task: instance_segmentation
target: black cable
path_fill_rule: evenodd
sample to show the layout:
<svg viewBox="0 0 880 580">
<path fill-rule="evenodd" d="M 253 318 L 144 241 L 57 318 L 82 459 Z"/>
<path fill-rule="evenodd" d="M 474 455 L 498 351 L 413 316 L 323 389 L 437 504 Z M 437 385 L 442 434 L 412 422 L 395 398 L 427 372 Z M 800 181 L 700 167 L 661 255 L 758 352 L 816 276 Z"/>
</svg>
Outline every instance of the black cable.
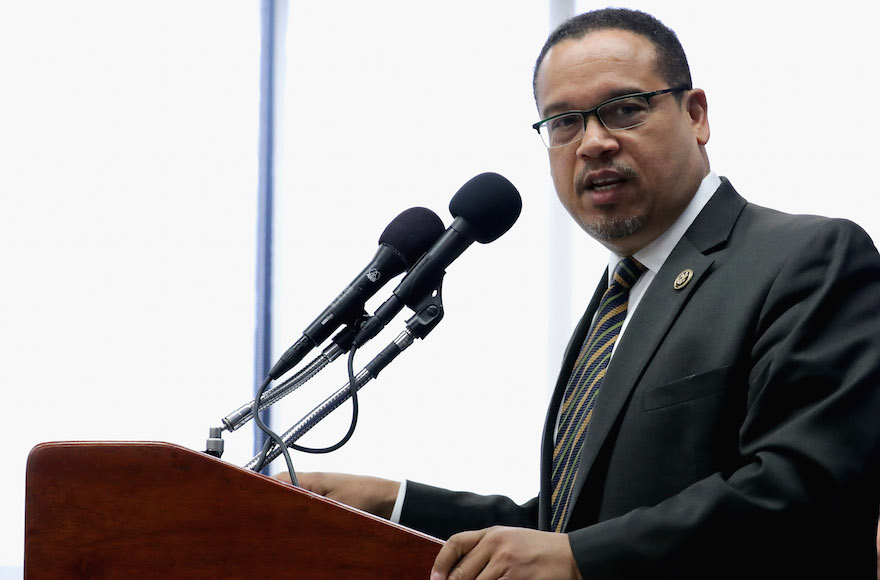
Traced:
<svg viewBox="0 0 880 580">
<path fill-rule="evenodd" d="M 262 398 L 264 391 L 272 380 L 271 376 L 267 376 L 259 388 L 254 400 L 253 413 L 254 420 L 258 427 L 270 438 L 263 447 L 262 451 L 253 471 L 259 472 L 262 470 L 268 451 L 272 441 L 280 447 L 284 456 L 291 482 L 295 486 L 299 486 L 290 456 L 284 443 L 280 436 L 270 429 L 262 420 L 259 413 L 259 404 Z"/>
<path fill-rule="evenodd" d="M 286 453 L 286 447 L 302 452 L 313 454 L 326 454 L 337 450 L 346 444 L 351 438 L 355 430 L 358 421 L 359 413 L 359 406 L 357 392 L 357 381 L 354 372 L 354 355 L 357 349 L 356 345 L 351 347 L 347 362 L 347 368 L 349 379 L 349 390 L 352 402 L 352 417 L 349 429 L 345 436 L 337 443 L 331 446 L 323 448 L 313 448 L 300 446 L 292 442 L 285 446 L 283 442 L 273 441 L 274 438 L 266 441 L 254 470 L 259 471 L 268 453 L 272 448 L 272 443 L 282 446 L 282 452 Z"/>
<path fill-rule="evenodd" d="M 349 389 L 351 395 L 352 405 L 352 417 L 349 429 L 345 436 L 337 443 L 329 447 L 321 448 L 313 448 L 303 447 L 293 443 L 289 445 L 292 449 L 303 452 L 314 454 L 323 454 L 332 452 L 339 449 L 347 443 L 353 435 L 358 421 L 359 411 L 359 406 L 357 394 L 358 388 L 353 365 L 354 355 L 357 349 L 356 345 L 352 347 L 349 353 L 348 361 Z"/>
</svg>

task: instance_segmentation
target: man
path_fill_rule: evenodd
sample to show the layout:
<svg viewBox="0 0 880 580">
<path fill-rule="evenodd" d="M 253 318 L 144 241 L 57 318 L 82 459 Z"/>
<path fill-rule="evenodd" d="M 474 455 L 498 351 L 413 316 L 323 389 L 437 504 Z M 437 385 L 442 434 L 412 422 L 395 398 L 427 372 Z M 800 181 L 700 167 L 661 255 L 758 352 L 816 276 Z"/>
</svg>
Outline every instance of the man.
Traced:
<svg viewBox="0 0 880 580">
<path fill-rule="evenodd" d="M 577 224 L 611 251 L 610 266 L 569 344 L 545 425 L 540 496 L 520 507 L 505 498 L 455 493 L 423 485 L 332 474 L 302 474 L 305 488 L 387 517 L 397 509 L 400 523 L 449 539 L 437 557 L 431 579 L 500 578 L 876 578 L 875 536 L 880 488 L 880 257 L 867 235 L 851 222 L 808 216 L 791 216 L 749 204 L 711 170 L 705 148 L 709 135 L 706 94 L 692 87 L 685 55 L 673 32 L 647 14 L 608 8 L 573 18 L 550 36 L 535 66 L 534 91 L 541 122 L 535 125 L 548 147 L 552 177 L 560 200 Z M 767 114 L 785 114 L 782 95 Z"/>
</svg>

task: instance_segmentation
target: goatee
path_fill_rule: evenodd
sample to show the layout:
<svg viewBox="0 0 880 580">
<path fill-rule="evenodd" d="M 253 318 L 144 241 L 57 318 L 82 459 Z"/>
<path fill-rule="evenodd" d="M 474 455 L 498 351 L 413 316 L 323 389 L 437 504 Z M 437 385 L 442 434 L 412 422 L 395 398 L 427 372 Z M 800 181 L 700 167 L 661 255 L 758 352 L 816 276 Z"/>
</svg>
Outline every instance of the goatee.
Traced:
<svg viewBox="0 0 880 580">
<path fill-rule="evenodd" d="M 645 219 L 644 215 L 639 214 L 631 217 L 621 217 L 601 218 L 583 225 L 588 234 L 597 239 L 606 241 L 623 238 L 634 234 L 644 225 Z"/>
</svg>

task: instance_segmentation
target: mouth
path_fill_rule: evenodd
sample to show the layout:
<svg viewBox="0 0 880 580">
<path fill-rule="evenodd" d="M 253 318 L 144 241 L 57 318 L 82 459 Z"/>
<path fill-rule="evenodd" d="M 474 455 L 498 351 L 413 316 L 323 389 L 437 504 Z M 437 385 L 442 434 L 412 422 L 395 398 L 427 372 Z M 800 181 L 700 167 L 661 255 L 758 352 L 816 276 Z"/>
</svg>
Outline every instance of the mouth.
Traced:
<svg viewBox="0 0 880 580">
<path fill-rule="evenodd" d="M 629 181 L 629 177 L 622 173 L 614 170 L 604 169 L 588 173 L 583 183 L 584 192 L 591 198 L 594 203 L 602 205 L 609 204 L 613 204 L 621 201 L 623 194 L 623 189 Z"/>
<path fill-rule="evenodd" d="M 607 177 L 609 178 L 604 178 L 592 180 L 587 180 L 586 189 L 590 191 L 596 191 L 600 192 L 612 189 L 626 182 L 626 179 L 619 177 Z"/>
</svg>

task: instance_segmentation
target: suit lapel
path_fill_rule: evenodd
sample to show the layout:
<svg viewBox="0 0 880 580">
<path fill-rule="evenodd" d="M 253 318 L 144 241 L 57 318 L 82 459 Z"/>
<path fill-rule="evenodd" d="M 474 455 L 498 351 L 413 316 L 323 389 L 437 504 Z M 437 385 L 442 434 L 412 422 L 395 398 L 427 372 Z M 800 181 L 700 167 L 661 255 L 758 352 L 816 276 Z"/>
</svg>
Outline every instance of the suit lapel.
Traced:
<svg viewBox="0 0 880 580">
<path fill-rule="evenodd" d="M 615 423 L 627 405 L 632 392 L 657 349 L 693 293 L 698 292 L 703 278 L 710 274 L 710 268 L 714 261 L 710 252 L 725 245 L 735 221 L 746 203 L 724 179 L 721 186 L 671 253 L 647 290 L 620 340 L 601 386 L 582 453 L 573 491 L 573 498 L 577 498 L 589 477 L 596 476 L 593 467 L 601 449 L 608 439 Z M 570 359 L 573 349 L 576 356 L 597 306 L 595 296 L 566 353 L 566 362 L 556 388 L 545 428 L 544 443 L 545 461 L 542 470 L 542 496 L 549 498 L 549 475 L 552 466 L 553 430 L 555 418 L 573 363 Z M 684 270 L 691 270 L 692 274 L 687 284 L 679 288 L 675 281 Z M 596 294 L 600 296 L 607 284 L 600 284 Z M 577 503 L 576 499 L 571 504 L 568 516 Z M 549 499 L 545 509 L 549 517 Z M 580 332 L 585 320 L 587 328 Z M 579 338 L 577 347 L 571 346 Z"/>
</svg>

